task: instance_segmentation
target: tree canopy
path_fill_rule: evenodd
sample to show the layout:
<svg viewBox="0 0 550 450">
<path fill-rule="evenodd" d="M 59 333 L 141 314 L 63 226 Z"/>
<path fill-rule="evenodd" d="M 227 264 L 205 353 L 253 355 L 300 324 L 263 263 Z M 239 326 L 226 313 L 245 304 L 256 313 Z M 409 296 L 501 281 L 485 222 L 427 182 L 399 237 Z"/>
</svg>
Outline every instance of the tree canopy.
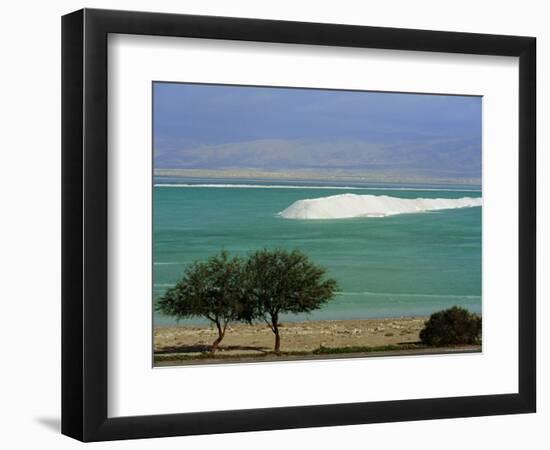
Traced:
<svg viewBox="0 0 550 450">
<path fill-rule="evenodd" d="M 263 320 L 271 329 L 275 335 L 275 353 L 280 351 L 279 315 L 283 313 L 307 313 L 319 308 L 333 297 L 337 287 L 337 283 L 334 279 L 325 277 L 326 270 L 312 262 L 304 253 L 298 250 L 289 251 L 284 249 L 267 250 L 263 249 L 251 254 L 245 264 L 246 292 L 247 303 L 244 309 L 244 314 L 249 320 L 256 319 Z"/>
<path fill-rule="evenodd" d="M 333 297 L 338 285 L 334 279 L 326 277 L 326 270 L 312 262 L 305 254 L 297 250 L 290 251 L 282 249 L 268 250 L 264 249 L 250 254 L 246 260 L 236 257 L 230 257 L 225 250 L 203 262 L 195 262 L 186 269 L 181 280 L 158 300 L 156 308 L 162 313 L 181 319 L 196 317 L 204 317 L 214 324 L 218 331 L 218 338 L 212 343 L 211 351 L 215 352 L 224 337 L 228 324 L 233 321 L 243 321 L 251 323 L 255 320 L 265 321 L 275 335 L 274 352 L 280 352 L 280 313 L 307 313 L 319 308 Z"/>
<path fill-rule="evenodd" d="M 241 316 L 243 307 L 246 303 L 244 296 L 243 281 L 243 264 L 241 259 L 237 257 L 230 257 L 226 251 L 222 251 L 219 255 L 214 256 L 203 262 L 195 262 L 186 269 L 181 280 L 161 297 L 157 304 L 157 310 L 167 315 L 174 316 L 178 319 L 197 317 L 204 317 L 216 325 L 218 336 L 212 345 L 211 351 L 215 352 L 224 336 L 227 326 L 231 321 L 238 320 Z"/>
</svg>

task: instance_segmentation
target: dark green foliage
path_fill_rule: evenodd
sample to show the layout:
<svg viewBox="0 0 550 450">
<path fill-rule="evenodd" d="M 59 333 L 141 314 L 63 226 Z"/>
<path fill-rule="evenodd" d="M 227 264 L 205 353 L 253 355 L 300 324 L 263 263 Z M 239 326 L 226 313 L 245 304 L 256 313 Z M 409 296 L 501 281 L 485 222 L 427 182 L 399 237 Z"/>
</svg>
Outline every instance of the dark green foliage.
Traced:
<svg viewBox="0 0 550 450">
<path fill-rule="evenodd" d="M 268 250 L 264 249 L 251 254 L 245 265 L 247 300 L 242 317 L 250 322 L 255 319 L 264 320 L 275 334 L 275 341 L 274 352 L 280 352 L 279 315 L 282 313 L 307 313 L 317 309 L 333 298 L 337 285 L 335 279 L 325 278 L 326 270 L 316 265 L 303 253 L 297 250 L 290 251 L 282 249 Z"/>
<path fill-rule="evenodd" d="M 402 351 L 405 350 L 415 350 L 425 348 L 421 345 L 413 343 L 405 343 L 401 344 L 390 344 L 378 346 L 358 346 L 336 347 L 327 347 L 321 346 L 311 352 L 313 355 L 332 354 L 366 353 L 377 352 Z"/>
<path fill-rule="evenodd" d="M 275 353 L 280 351 L 279 317 L 280 313 L 307 313 L 317 309 L 332 298 L 337 287 L 336 281 L 325 277 L 326 271 L 312 262 L 305 254 L 297 250 L 291 251 L 278 249 L 256 251 L 245 262 L 236 257 L 232 258 L 224 251 L 204 262 L 196 262 L 187 268 L 181 281 L 163 295 L 156 304 L 157 311 L 179 318 L 204 317 L 217 326 L 218 337 L 211 346 L 214 353 L 224 336 L 228 324 L 232 321 L 245 321 L 249 323 L 255 320 L 264 320 L 275 334 Z"/>
<path fill-rule="evenodd" d="M 324 347 L 322 346 L 310 351 L 288 351 L 280 352 L 277 356 L 290 357 L 303 357 L 325 355 L 354 354 L 358 354 L 386 352 L 404 352 L 401 354 L 420 354 L 428 348 L 424 345 L 415 343 L 404 343 L 402 344 L 393 344 L 378 346 L 360 346 L 338 347 Z M 173 363 L 201 360 L 208 360 L 212 358 L 212 354 L 202 353 L 198 355 L 178 354 L 155 354 L 155 363 L 161 364 L 166 363 Z M 258 360 L 270 360 L 274 355 L 273 353 L 265 352 L 261 354 L 250 353 L 223 355 L 216 356 L 216 359 L 240 361 L 249 359 Z"/>
<path fill-rule="evenodd" d="M 185 270 L 182 280 L 164 294 L 159 300 L 156 307 L 159 312 L 179 318 L 204 317 L 216 325 L 218 332 L 218 337 L 212 345 L 211 351 L 215 352 L 225 333 L 228 323 L 238 319 L 242 314 L 242 308 L 245 303 L 243 284 L 244 277 L 243 270 L 243 264 L 240 258 L 229 258 L 227 251 L 222 251 L 219 255 L 212 257 L 205 262 L 196 262 Z"/>
<path fill-rule="evenodd" d="M 443 346 L 464 345 L 475 345 L 480 344 L 481 340 L 482 324 L 482 318 L 461 307 L 454 306 L 454 307 L 432 314 L 426 323 L 424 328 L 420 333 L 420 339 L 425 345 L 437 347 Z"/>
</svg>

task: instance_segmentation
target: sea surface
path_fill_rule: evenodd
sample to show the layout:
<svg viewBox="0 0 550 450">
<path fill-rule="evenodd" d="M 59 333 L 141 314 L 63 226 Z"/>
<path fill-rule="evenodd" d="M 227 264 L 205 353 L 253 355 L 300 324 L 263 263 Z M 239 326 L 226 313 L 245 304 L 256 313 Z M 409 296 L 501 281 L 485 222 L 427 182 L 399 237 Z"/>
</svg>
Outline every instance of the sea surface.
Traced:
<svg viewBox="0 0 550 450">
<path fill-rule="evenodd" d="M 180 278 L 186 266 L 197 260 L 203 260 L 225 249 L 233 254 L 245 255 L 257 249 L 272 248 L 300 249 L 314 261 L 327 269 L 329 275 L 338 281 L 340 288 L 335 298 L 321 309 L 306 315 L 285 315 L 283 321 L 356 319 L 401 316 L 423 316 L 454 305 L 462 306 L 476 313 L 481 313 L 482 207 L 472 207 L 378 217 L 314 220 L 285 219 L 277 214 L 298 200 L 346 194 L 391 196 L 401 198 L 446 198 L 481 197 L 480 187 L 448 186 L 418 186 L 356 184 L 321 181 L 217 180 L 170 178 L 155 178 L 153 209 L 154 244 L 153 269 L 153 302 Z M 154 312 L 154 325 L 173 325 L 177 320 Z M 207 322 L 193 318 L 179 323 L 199 324 Z"/>
</svg>

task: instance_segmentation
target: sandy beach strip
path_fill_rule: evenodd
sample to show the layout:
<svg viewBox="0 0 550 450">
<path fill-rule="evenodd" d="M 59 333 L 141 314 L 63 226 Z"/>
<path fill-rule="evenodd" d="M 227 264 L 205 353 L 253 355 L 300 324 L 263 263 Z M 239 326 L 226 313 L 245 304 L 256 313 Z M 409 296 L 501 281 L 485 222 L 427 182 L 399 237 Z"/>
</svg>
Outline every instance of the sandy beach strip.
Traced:
<svg viewBox="0 0 550 450">
<path fill-rule="evenodd" d="M 235 362 L 276 361 L 311 359 L 321 359 L 439 354 L 481 352 L 481 346 L 466 346 L 443 348 L 429 348 L 420 344 L 419 334 L 428 317 L 400 317 L 390 318 L 355 320 L 291 322 L 286 322 L 281 325 L 281 355 L 273 354 L 274 334 L 266 324 L 231 324 L 214 358 L 209 353 L 211 343 L 217 338 L 217 332 L 213 326 L 188 326 L 158 327 L 154 329 L 154 354 L 155 366 L 166 366 L 194 364 L 205 364 Z M 334 353 L 326 350 L 337 349 Z M 320 347 L 324 352 L 319 353 Z"/>
<path fill-rule="evenodd" d="M 291 322 L 282 323 L 280 330 L 281 336 L 281 352 L 312 351 L 320 347 L 328 347 L 332 348 L 364 346 L 375 347 L 387 345 L 412 344 L 419 341 L 419 332 L 423 327 L 427 317 L 402 317 L 392 318 L 357 320 Z M 205 326 L 176 326 L 172 327 L 157 327 L 154 331 L 154 354 L 185 354 L 189 355 L 205 352 L 218 335 L 215 327 Z M 274 334 L 268 326 L 260 323 L 252 325 L 237 323 L 229 326 L 219 351 L 226 354 L 261 354 L 272 351 L 274 343 Z"/>
</svg>

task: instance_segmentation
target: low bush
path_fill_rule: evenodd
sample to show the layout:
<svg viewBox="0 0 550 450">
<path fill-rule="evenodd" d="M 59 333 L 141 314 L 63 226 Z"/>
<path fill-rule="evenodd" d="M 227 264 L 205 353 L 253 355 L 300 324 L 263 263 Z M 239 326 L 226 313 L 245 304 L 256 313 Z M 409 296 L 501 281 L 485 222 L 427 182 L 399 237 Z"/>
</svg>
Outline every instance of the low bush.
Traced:
<svg viewBox="0 0 550 450">
<path fill-rule="evenodd" d="M 481 317 L 468 311 L 464 308 L 455 306 L 454 307 L 432 314 L 429 319 L 425 324 L 424 328 L 420 333 L 420 340 L 426 345 L 435 347 L 461 345 L 476 345 L 481 343 L 482 321 Z"/>
</svg>

